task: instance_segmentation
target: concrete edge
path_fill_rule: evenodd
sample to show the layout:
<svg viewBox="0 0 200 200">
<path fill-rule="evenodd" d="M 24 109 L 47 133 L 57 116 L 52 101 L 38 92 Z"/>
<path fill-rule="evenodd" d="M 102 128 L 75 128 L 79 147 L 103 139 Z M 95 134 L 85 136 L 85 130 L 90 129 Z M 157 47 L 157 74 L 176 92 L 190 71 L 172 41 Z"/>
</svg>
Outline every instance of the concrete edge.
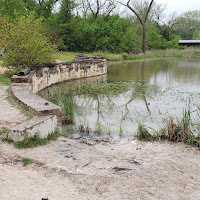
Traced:
<svg viewBox="0 0 200 200">
<path fill-rule="evenodd" d="M 58 127 L 61 132 L 62 132 L 61 125 L 62 127 L 61 114 L 61 108 L 54 104 L 57 108 L 58 109 L 52 109 L 46 110 L 46 108 L 45 108 L 39 112 L 36 109 L 19 98 L 20 94 L 20 91 L 24 96 L 24 91 L 27 90 L 27 92 L 37 96 L 32 90 L 32 85 L 31 87 L 32 79 L 32 75 L 28 76 L 27 78 L 27 74 L 25 79 L 22 75 L 22 80 L 21 84 L 20 81 L 16 83 L 11 79 L 12 84 L 11 85 L 11 94 L 16 103 L 36 116 L 44 116 L 48 117 L 44 120 L 39 120 L 41 121 L 34 124 L 32 124 L 32 121 L 25 122 L 21 124 L 20 124 L 23 128 L 19 131 L 18 128 L 19 124 L 11 129 L 9 134 L 14 141 L 18 141 L 22 140 L 26 137 L 30 137 L 33 136 L 36 132 L 40 132 L 41 137 L 43 138 L 47 137 L 48 134 L 54 132 Z M 91 77 L 92 76 L 87 76 L 89 77 L 78 77 L 75 79 L 82 79 Z M 103 74 L 97 74 L 93 76 L 93 77 L 103 75 Z M 55 83 L 53 84 L 57 84 L 64 81 L 62 81 L 62 80 Z M 106 64 L 106 73 L 103 73 L 106 74 L 107 72 L 107 62 Z M 74 80 L 72 77 L 71 79 L 67 81 L 71 81 Z M 93 65 L 95 63 L 96 65 L 95 61 L 93 61 Z M 48 128 L 49 129 L 45 130 L 47 126 Z M 37 99 L 36 102 L 34 103 L 37 103 Z M 46 88 L 50 86 L 45 87 Z"/>
</svg>

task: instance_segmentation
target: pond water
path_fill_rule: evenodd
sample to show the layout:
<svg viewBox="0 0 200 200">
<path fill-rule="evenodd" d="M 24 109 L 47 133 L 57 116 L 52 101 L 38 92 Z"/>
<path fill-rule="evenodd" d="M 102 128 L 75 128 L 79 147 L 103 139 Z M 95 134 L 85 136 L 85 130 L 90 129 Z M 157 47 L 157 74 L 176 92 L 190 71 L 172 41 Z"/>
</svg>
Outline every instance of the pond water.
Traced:
<svg viewBox="0 0 200 200">
<path fill-rule="evenodd" d="M 67 111 L 74 120 L 72 124 L 63 125 L 63 133 L 72 138 L 78 138 L 85 134 L 97 138 L 108 137 L 113 139 L 126 138 L 134 138 L 137 132 L 138 124 L 142 124 L 151 130 L 155 131 L 167 126 L 169 119 L 172 118 L 177 122 L 182 120 L 184 109 L 190 110 L 193 124 L 195 124 L 195 133 L 198 133 L 199 114 L 198 110 L 200 102 L 200 60 L 162 60 L 160 61 L 130 62 L 120 63 L 108 63 L 108 76 L 103 76 L 59 84 L 48 88 L 40 92 L 41 96 L 61 106 L 71 108 Z M 64 106 L 63 101 L 67 102 Z"/>
</svg>

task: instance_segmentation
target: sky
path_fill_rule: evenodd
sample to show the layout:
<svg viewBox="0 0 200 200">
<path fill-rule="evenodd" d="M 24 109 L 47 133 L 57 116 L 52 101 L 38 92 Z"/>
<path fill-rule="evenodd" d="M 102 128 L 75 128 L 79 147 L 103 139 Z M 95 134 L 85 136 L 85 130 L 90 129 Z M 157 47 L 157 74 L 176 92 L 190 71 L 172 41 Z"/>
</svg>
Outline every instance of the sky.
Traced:
<svg viewBox="0 0 200 200">
<path fill-rule="evenodd" d="M 171 13 L 175 11 L 178 13 L 176 14 L 180 14 L 187 11 L 196 10 L 200 10 L 200 0 L 154 0 L 158 3 L 168 4 L 167 5 L 167 11 L 166 9 L 165 13 Z"/>
</svg>

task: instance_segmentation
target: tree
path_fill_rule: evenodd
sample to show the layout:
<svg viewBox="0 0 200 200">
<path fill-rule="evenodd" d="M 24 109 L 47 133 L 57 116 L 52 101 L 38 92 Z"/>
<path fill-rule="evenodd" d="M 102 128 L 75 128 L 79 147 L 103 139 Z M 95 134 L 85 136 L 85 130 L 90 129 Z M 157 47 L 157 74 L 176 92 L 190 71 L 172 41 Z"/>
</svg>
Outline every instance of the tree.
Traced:
<svg viewBox="0 0 200 200">
<path fill-rule="evenodd" d="M 196 33 L 198 33 L 200 30 L 200 11 L 191 11 L 184 13 L 179 17 L 175 20 L 177 21 L 176 25 L 174 29 L 175 34 L 178 34 L 184 39 L 190 40 L 194 38 Z"/>
<path fill-rule="evenodd" d="M 143 34 L 142 47 L 142 51 L 145 55 L 146 47 L 146 23 L 148 19 L 149 14 L 152 8 L 154 1 L 155 0 L 151 0 L 149 4 L 148 5 L 148 1 L 142 1 L 140 4 L 139 2 L 135 0 L 136 1 L 127 0 L 129 1 L 125 4 L 121 2 L 118 3 L 120 3 L 126 7 L 131 11 L 132 11 L 139 21 L 142 26 L 143 30 Z M 130 5 L 130 2 L 132 2 L 132 5 Z"/>
<path fill-rule="evenodd" d="M 33 15 L 31 15 L 27 18 L 21 17 L 15 21 L 8 18 L 0 17 L 0 46 L 5 49 L 3 59 L 4 65 L 9 66 L 13 66 L 18 68 L 21 67 L 25 68 L 31 65 L 36 65 L 40 63 L 43 63 L 52 61 L 52 56 L 56 48 L 54 44 L 51 43 L 49 38 L 43 35 L 42 26 L 40 20 L 35 20 Z"/>
<path fill-rule="evenodd" d="M 81 2 L 80 4 L 83 10 L 84 14 L 87 14 L 88 10 L 93 15 L 94 19 L 97 19 L 100 15 L 104 15 L 104 20 L 106 20 L 110 15 L 116 7 L 116 2 L 113 0 L 81 0 Z"/>
<path fill-rule="evenodd" d="M 60 23 L 65 23 L 69 22 L 72 15 L 72 12 L 73 10 L 76 6 L 75 2 L 73 1 L 75 0 L 60 0 L 60 9 L 58 14 L 59 22 Z"/>
<path fill-rule="evenodd" d="M 177 24 L 177 19 L 176 12 L 174 12 L 168 16 L 168 20 L 166 22 L 161 18 L 157 18 L 157 24 L 158 22 L 157 27 L 159 28 L 160 32 L 163 36 L 165 39 L 170 40 L 170 37 L 174 29 L 174 28 Z"/>
<path fill-rule="evenodd" d="M 26 11 L 24 3 L 20 0 L 0 0 L 0 13 L 1 15 L 9 17 L 14 19 L 15 18 L 18 16 L 25 15 L 26 15 Z"/>
</svg>

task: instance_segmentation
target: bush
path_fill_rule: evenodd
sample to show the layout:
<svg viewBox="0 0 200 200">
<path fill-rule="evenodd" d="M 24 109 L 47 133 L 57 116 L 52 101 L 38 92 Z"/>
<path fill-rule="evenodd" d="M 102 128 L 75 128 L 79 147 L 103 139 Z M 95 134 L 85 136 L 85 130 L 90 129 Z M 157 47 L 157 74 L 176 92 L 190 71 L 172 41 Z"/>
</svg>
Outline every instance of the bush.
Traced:
<svg viewBox="0 0 200 200">
<path fill-rule="evenodd" d="M 8 18 L 0 17 L 0 45 L 4 50 L 4 54 L 3 59 L 4 65 L 9 66 L 13 66 L 17 67 L 22 66 L 23 68 L 27 67 L 31 65 L 36 65 L 40 63 L 44 63 L 52 61 L 53 57 L 52 56 L 56 49 L 56 46 L 50 42 L 50 38 L 43 34 L 43 28 L 40 20 L 35 20 L 33 15 L 30 15 L 28 18 L 22 17 L 14 21 Z"/>
</svg>

